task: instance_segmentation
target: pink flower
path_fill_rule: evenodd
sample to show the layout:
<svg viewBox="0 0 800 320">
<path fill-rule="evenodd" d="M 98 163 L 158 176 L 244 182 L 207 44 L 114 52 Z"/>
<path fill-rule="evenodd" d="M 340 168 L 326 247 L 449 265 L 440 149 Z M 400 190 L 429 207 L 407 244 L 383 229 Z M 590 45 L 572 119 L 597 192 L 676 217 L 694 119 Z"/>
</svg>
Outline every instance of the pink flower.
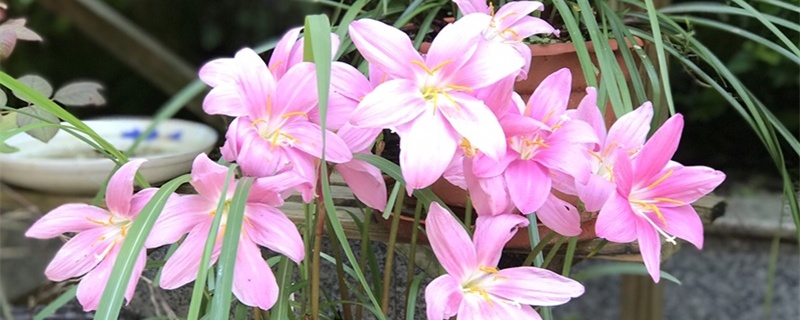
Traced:
<svg viewBox="0 0 800 320">
<path fill-rule="evenodd" d="M 385 209 L 387 200 L 387 188 L 381 170 L 374 166 L 362 160 L 354 159 L 348 162 L 338 164 L 334 167 L 340 174 L 350 189 L 357 198 L 366 205 L 377 210 L 383 211 Z M 349 146 L 353 153 L 370 153 L 369 149 L 371 145 L 380 132 L 380 129 L 369 129 L 355 128 L 346 123 L 337 133 L 342 139 Z"/>
<path fill-rule="evenodd" d="M 355 127 L 394 128 L 401 137 L 400 163 L 409 191 L 429 186 L 442 175 L 450 163 L 462 137 L 490 157 L 497 159 L 503 155 L 505 145 L 502 130 L 491 110 L 480 100 L 473 95 L 474 90 L 492 85 L 501 79 L 513 74 L 524 62 L 511 48 L 500 45 L 479 46 L 478 31 L 466 17 L 442 29 L 433 41 L 426 56 L 422 56 L 414 49 L 408 36 L 401 31 L 377 21 L 364 19 L 351 23 L 349 31 L 354 43 L 366 60 L 386 74 L 389 80 L 380 84 L 360 102 L 350 121 Z"/>
<path fill-rule="evenodd" d="M 275 78 L 280 79 L 290 68 L 299 63 L 303 62 L 304 48 L 304 42 L 302 37 L 298 38 L 302 28 L 293 28 L 286 32 L 279 42 L 276 45 L 274 49 L 267 65 Z M 339 37 L 333 33 L 331 34 L 332 56 L 337 52 L 340 42 Z"/>
<path fill-rule="evenodd" d="M 277 207 L 283 204 L 280 193 L 303 181 L 290 172 L 279 175 L 257 179 L 250 191 L 245 209 L 244 220 L 233 275 L 233 294 L 244 304 L 265 309 L 271 308 L 277 300 L 278 286 L 271 270 L 261 255 L 260 245 L 282 254 L 298 263 L 304 259 L 304 246 L 296 227 Z M 228 216 L 228 205 L 238 182 L 234 180 L 229 181 L 226 195 L 222 193 L 228 169 L 210 160 L 205 154 L 200 154 L 193 163 L 191 184 L 198 191 L 197 195 L 185 195 L 171 201 L 165 209 L 151 232 L 149 245 L 158 246 L 175 242 L 188 232 L 186 238 L 163 267 L 160 284 L 164 289 L 173 289 L 193 281 L 197 275 L 202 254 L 214 217 L 218 213 L 223 215 L 211 259 L 210 264 L 215 263 L 219 256 Z M 222 213 L 216 211 L 221 197 L 228 201 Z"/>
<path fill-rule="evenodd" d="M 553 188 L 553 175 L 564 173 L 571 176 L 583 175 L 588 170 L 588 161 L 584 152 L 586 146 L 596 143 L 597 139 L 589 125 L 583 121 L 571 119 L 566 111 L 571 85 L 571 75 L 568 69 L 562 69 L 547 77 L 535 91 L 526 106 L 520 110 L 511 110 L 500 121 L 507 137 L 508 147 L 505 157 L 498 162 L 478 154 L 473 160 L 471 174 L 475 176 L 468 178 L 472 199 L 483 198 L 475 201 L 478 214 L 497 214 L 507 211 L 508 198 L 518 210 L 524 214 L 535 212 L 544 224 L 560 234 L 570 236 L 578 235 L 581 231 L 579 214 L 574 206 L 554 196 L 551 192 Z"/>
<path fill-rule="evenodd" d="M 305 200 L 309 200 L 314 194 L 316 160 L 322 157 L 321 127 L 310 120 L 309 114 L 316 109 L 317 101 L 314 64 L 302 62 L 293 66 L 277 82 L 259 56 L 250 49 L 243 49 L 237 53 L 232 63 L 227 60 L 223 62 L 211 61 L 200 70 L 201 79 L 214 87 L 204 100 L 204 110 L 209 113 L 224 114 L 237 117 L 229 126 L 222 152 L 224 158 L 229 161 L 237 161 L 246 176 L 265 177 L 292 169 L 308 181 L 303 190 Z M 331 132 L 327 130 L 325 157 L 331 162 L 340 163 L 350 161 L 352 155 L 346 144 Z"/>
<path fill-rule="evenodd" d="M 536 34 L 554 34 L 558 36 L 559 32 L 543 19 L 529 15 L 533 12 L 544 9 L 543 3 L 536 1 L 515 1 L 506 3 L 495 13 L 494 7 L 489 3 L 488 7 L 485 0 L 454 0 L 464 15 L 474 15 L 478 16 L 473 23 L 480 23 L 484 28 L 482 35 L 487 40 L 505 44 L 517 50 L 525 62 L 520 71 L 518 80 L 523 80 L 527 78 L 527 73 L 531 66 L 531 48 L 522 41 Z"/>
<path fill-rule="evenodd" d="M 621 150 L 629 157 L 634 157 L 642 147 L 650 130 L 650 124 L 653 114 L 652 106 L 648 101 L 635 110 L 624 115 L 615 121 L 611 128 L 606 132 L 604 119 L 596 105 L 596 92 L 594 88 L 587 88 L 587 94 L 581 102 L 575 114 L 576 118 L 586 121 L 593 127 L 601 143 L 586 150 L 589 155 L 590 167 L 590 174 L 575 182 L 576 192 L 584 203 L 586 211 L 597 212 L 616 188 L 613 177 L 613 168 L 618 154 L 617 150 Z"/>
<path fill-rule="evenodd" d="M 683 119 L 681 115 L 675 115 L 665 122 L 662 126 L 645 144 L 637 156 L 633 160 L 622 150 L 618 150 L 613 174 L 616 182 L 616 191 L 603 206 L 599 213 L 596 225 L 597 235 L 610 241 L 625 243 L 637 240 L 646 267 L 655 282 L 659 281 L 661 243 L 660 235 L 673 245 L 676 237 L 683 239 L 702 249 L 703 242 L 703 227 L 699 216 L 690 204 L 712 191 L 726 178 L 723 173 L 704 166 L 683 166 L 670 160 L 677 148 L 683 126 Z"/>
<path fill-rule="evenodd" d="M 152 197 L 156 189 L 145 189 L 135 194 L 133 192 L 133 182 L 136 171 L 145 160 L 137 159 L 129 162 L 120 167 L 107 184 L 106 203 L 108 210 L 85 204 L 66 204 L 54 209 L 40 219 L 26 232 L 25 236 L 40 239 L 54 238 L 64 233 L 77 233 L 61 248 L 45 270 L 46 277 L 53 281 L 60 281 L 83 276 L 78 286 L 77 297 L 85 311 L 96 309 L 129 227 L 141 210 Z M 138 256 L 125 292 L 125 297 L 128 302 L 132 299 L 136 285 L 145 266 L 146 251 L 143 247 Z"/>
<path fill-rule="evenodd" d="M 426 231 L 435 255 L 447 273 L 429 283 L 425 292 L 428 319 L 447 319 L 458 314 L 460 319 L 541 319 L 531 305 L 546 306 L 560 305 L 584 293 L 584 288 L 580 283 L 547 270 L 533 267 L 518 267 L 498 270 L 497 265 L 500 259 L 503 247 L 520 228 L 527 225 L 527 220 L 521 216 L 513 214 L 505 214 L 494 216 L 482 216 L 478 218 L 474 239 L 470 239 L 468 234 L 450 213 L 434 202 L 431 206 L 426 221 Z"/>
</svg>

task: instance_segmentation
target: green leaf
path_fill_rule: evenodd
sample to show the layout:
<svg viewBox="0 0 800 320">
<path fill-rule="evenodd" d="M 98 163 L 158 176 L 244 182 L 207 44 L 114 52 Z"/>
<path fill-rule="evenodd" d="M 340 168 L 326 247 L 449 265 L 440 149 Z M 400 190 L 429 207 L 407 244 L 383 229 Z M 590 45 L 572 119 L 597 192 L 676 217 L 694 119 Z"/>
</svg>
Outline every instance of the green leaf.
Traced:
<svg viewBox="0 0 800 320">
<path fill-rule="evenodd" d="M 575 273 L 573 273 L 572 278 L 579 281 L 583 281 L 604 276 L 615 275 L 642 275 L 647 276 L 649 274 L 644 264 L 617 262 L 608 262 L 587 268 Z M 662 270 L 660 273 L 661 278 L 680 285 L 680 281 L 672 275 Z"/>
<path fill-rule="evenodd" d="M 57 125 L 55 126 L 46 126 L 26 131 L 27 134 L 36 139 L 46 143 L 52 139 L 57 134 L 58 130 L 59 119 L 55 116 L 38 106 L 34 105 L 19 109 L 19 113 L 16 117 L 17 126 L 22 127 L 35 123 L 45 122 Z"/>
<path fill-rule="evenodd" d="M 287 319 L 290 312 L 289 295 L 293 292 L 289 291 L 292 281 L 292 277 L 294 266 L 293 262 L 288 257 L 282 256 L 280 260 L 276 277 L 280 291 L 278 298 L 278 300 L 271 310 L 272 317 L 276 319 Z"/>
<path fill-rule="evenodd" d="M 54 313 L 68 302 L 74 298 L 75 298 L 77 290 L 77 285 L 73 285 L 67 290 L 63 293 L 57 298 L 51 302 L 43 309 L 35 315 L 34 320 L 44 320 L 48 317 Z"/>
<path fill-rule="evenodd" d="M 411 320 L 415 319 L 416 304 L 416 300 L 419 294 L 419 288 L 422 280 L 426 276 L 423 274 L 417 274 L 413 279 L 410 288 L 409 286 L 408 299 L 406 306 L 406 320 Z"/>
<path fill-rule="evenodd" d="M 322 141 L 322 155 L 320 171 L 323 201 L 326 211 L 330 214 L 326 215 L 330 221 L 337 239 L 340 243 L 351 265 L 358 266 L 357 261 L 347 240 L 332 199 L 327 167 L 325 163 L 326 130 L 325 126 L 327 117 L 328 98 L 330 87 L 331 58 L 330 27 L 328 19 L 325 15 L 306 16 L 305 27 L 306 32 L 304 60 L 314 62 L 316 67 Z M 355 268 L 357 278 L 376 309 L 380 309 L 380 305 L 371 290 L 360 268 Z M 378 319 L 386 319 L 381 314 Z"/>
<path fill-rule="evenodd" d="M 5 91 L 1 90 L 0 91 L 0 106 L 4 106 L 7 105 L 8 99 L 6 94 Z"/>
<path fill-rule="evenodd" d="M 179 186 L 189 181 L 191 177 L 187 174 L 171 180 L 162 186 L 140 212 L 133 222 L 123 242 L 105 288 L 95 315 L 96 319 L 117 319 L 135 263 L 144 248 L 145 241 L 168 199 Z"/>
<path fill-rule="evenodd" d="M 255 178 L 250 177 L 244 177 L 238 181 L 237 186 L 232 197 L 218 263 L 217 276 L 217 281 L 215 287 L 214 295 L 211 302 L 211 319 L 226 319 L 229 315 L 231 303 L 234 268 L 241 234 L 245 208 L 249 192 Z"/>
</svg>

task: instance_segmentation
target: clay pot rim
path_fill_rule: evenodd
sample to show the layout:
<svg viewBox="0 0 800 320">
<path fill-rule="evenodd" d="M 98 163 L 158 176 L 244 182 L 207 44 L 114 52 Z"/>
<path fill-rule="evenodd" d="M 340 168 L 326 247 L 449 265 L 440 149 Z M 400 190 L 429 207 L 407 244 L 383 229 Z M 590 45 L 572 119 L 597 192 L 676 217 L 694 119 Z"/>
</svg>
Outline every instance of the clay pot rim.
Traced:
<svg viewBox="0 0 800 320">
<path fill-rule="evenodd" d="M 545 44 L 529 44 L 528 46 L 531 50 L 533 56 L 552 56 L 576 52 L 574 42 L 559 42 L 561 43 Z M 617 51 L 619 47 L 616 39 L 611 38 L 607 40 L 612 50 L 613 51 Z M 594 54 L 595 50 L 595 44 L 591 41 L 586 41 L 585 43 L 589 52 Z M 633 37 L 636 41 L 636 45 L 641 47 L 645 42 L 639 37 Z M 630 41 L 626 39 L 626 43 L 628 47 L 632 47 Z"/>
</svg>

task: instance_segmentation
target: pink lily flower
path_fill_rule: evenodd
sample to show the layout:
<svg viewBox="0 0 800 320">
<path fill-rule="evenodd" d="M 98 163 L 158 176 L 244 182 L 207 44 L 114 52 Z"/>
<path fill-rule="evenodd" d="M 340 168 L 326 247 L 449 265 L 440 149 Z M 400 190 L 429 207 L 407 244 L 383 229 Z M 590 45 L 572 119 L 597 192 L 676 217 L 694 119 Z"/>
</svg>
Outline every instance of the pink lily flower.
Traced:
<svg viewBox="0 0 800 320">
<path fill-rule="evenodd" d="M 364 19 L 351 23 L 349 31 L 354 43 L 365 59 L 385 73 L 389 79 L 379 85 L 361 101 L 349 122 L 357 127 L 394 128 L 401 137 L 400 163 L 409 193 L 414 189 L 427 187 L 440 177 L 451 161 L 462 137 L 490 157 L 497 159 L 504 154 L 504 137 L 500 126 L 492 112 L 484 103 L 473 95 L 474 90 L 489 86 L 512 74 L 524 63 L 513 49 L 500 45 L 479 46 L 478 30 L 470 22 L 472 18 L 464 17 L 457 22 L 447 26 L 434 38 L 426 57 L 416 51 L 407 35 L 399 30 L 374 20 Z"/>
<path fill-rule="evenodd" d="M 355 196 L 366 205 L 377 210 L 383 211 L 385 209 L 387 200 L 387 188 L 381 170 L 374 166 L 364 161 L 356 159 L 344 163 L 338 164 L 334 167 L 341 175 Z M 337 133 L 350 148 L 353 153 L 370 153 L 369 148 L 376 138 L 380 133 L 381 129 L 374 128 L 370 129 L 355 128 L 346 123 Z"/>
<path fill-rule="evenodd" d="M 618 154 L 617 150 L 621 150 L 630 157 L 634 157 L 644 144 L 650 129 L 650 124 L 653 114 L 652 104 L 648 102 L 631 112 L 624 115 L 615 121 L 611 128 L 606 132 L 604 119 L 596 105 L 596 89 L 587 87 L 587 94 L 581 102 L 575 114 L 577 119 L 583 120 L 591 125 L 599 139 L 600 144 L 586 150 L 589 156 L 591 174 L 587 175 L 582 181 L 575 181 L 575 191 L 583 202 L 587 211 L 597 212 L 616 188 L 613 177 L 613 171 L 615 159 Z"/>
<path fill-rule="evenodd" d="M 57 237 L 64 233 L 77 233 L 61 248 L 45 270 L 46 277 L 53 281 L 60 281 L 83 276 L 78 286 L 77 297 L 84 310 L 88 311 L 97 309 L 102 294 L 130 225 L 155 192 L 154 188 L 145 189 L 135 194 L 133 193 L 134 175 L 145 159 L 135 159 L 121 166 L 111 178 L 107 186 L 106 197 L 107 209 L 80 203 L 65 204 L 54 209 L 33 224 L 25 233 L 27 237 L 45 239 Z M 137 284 L 146 262 L 146 251 L 144 247 L 138 255 L 125 292 L 125 299 L 129 303 L 132 298 Z"/>
<path fill-rule="evenodd" d="M 434 202 L 431 206 L 426 221 L 427 235 L 435 255 L 447 273 L 431 281 L 426 288 L 425 295 L 428 319 L 447 319 L 457 314 L 459 319 L 541 319 L 531 305 L 544 306 L 560 305 L 584 293 L 584 288 L 580 283 L 547 270 L 533 267 L 518 267 L 498 270 L 497 266 L 504 246 L 518 230 L 528 224 L 527 220 L 521 216 L 513 214 L 505 214 L 494 216 L 482 216 L 478 218 L 474 238 L 470 239 L 468 234 L 450 213 Z"/>
<path fill-rule="evenodd" d="M 246 205 L 241 235 L 233 273 L 233 293 L 243 304 L 267 310 L 272 307 L 277 300 L 279 290 L 272 271 L 261 255 L 260 245 L 282 254 L 298 264 L 304 257 L 304 246 L 296 226 L 276 207 L 283 204 L 282 192 L 303 181 L 291 172 L 257 179 L 250 191 Z M 172 200 L 162 213 L 152 231 L 149 245 L 158 246 L 175 242 L 188 232 L 185 239 L 163 267 L 160 283 L 162 288 L 173 289 L 184 285 L 196 279 L 202 254 L 221 197 L 230 202 L 237 184 L 236 180 L 229 181 L 226 195 L 222 193 L 228 169 L 211 161 L 205 154 L 200 154 L 193 162 L 191 184 L 199 193 L 194 195 L 184 195 Z M 219 256 L 228 213 L 226 206 L 218 232 L 209 267 L 215 263 Z"/>
<path fill-rule="evenodd" d="M 273 50 L 267 65 L 275 78 L 280 79 L 293 66 L 299 63 L 303 62 L 304 48 L 303 36 L 298 39 L 302 26 L 288 30 L 277 44 Z M 331 33 L 332 56 L 336 53 L 340 44 L 340 39 L 336 34 Z"/>
<path fill-rule="evenodd" d="M 294 170 L 309 182 L 301 188 L 305 200 L 310 200 L 314 194 L 316 160 L 323 156 L 320 125 L 311 121 L 309 115 L 317 106 L 314 64 L 302 62 L 293 66 L 277 82 L 259 56 L 249 48 L 238 51 L 233 61 L 236 68 L 222 68 L 223 64 L 212 61 L 201 69 L 200 78 L 215 88 L 205 97 L 204 108 L 205 112 L 238 116 L 229 127 L 222 150 L 225 160 L 238 162 L 246 176 L 265 177 L 288 170 Z M 337 136 L 327 130 L 325 157 L 331 162 L 340 163 L 350 161 L 352 155 L 346 144 Z"/>
<path fill-rule="evenodd" d="M 627 243 L 637 240 L 646 268 L 654 281 L 659 282 L 660 267 L 661 235 L 669 242 L 675 244 L 675 238 L 681 238 L 701 249 L 703 245 L 703 227 L 699 217 L 691 203 L 714 190 L 726 177 L 722 172 L 703 166 L 684 166 L 670 160 L 677 148 L 683 126 L 683 117 L 679 114 L 669 118 L 644 145 L 637 156 L 631 160 L 625 151 L 619 149 L 614 168 L 614 178 L 616 182 L 616 191 L 603 206 L 597 218 L 596 231 L 598 236 L 613 242 Z"/>
<path fill-rule="evenodd" d="M 525 61 L 516 79 L 521 80 L 527 79 L 527 74 L 530 69 L 532 56 L 530 47 L 522 41 L 536 34 L 552 34 L 559 35 L 559 31 L 543 19 L 531 16 L 532 12 L 544 9 L 544 5 L 537 1 L 515 1 L 506 3 L 495 13 L 494 7 L 482 0 L 453 0 L 464 15 L 476 14 L 481 18 L 475 20 L 486 27 L 482 33 L 483 37 L 488 40 L 508 45 L 516 49 Z"/>
<path fill-rule="evenodd" d="M 507 199 L 524 215 L 535 211 L 544 224 L 562 235 L 575 236 L 581 232 L 579 213 L 573 205 L 558 198 L 551 193 L 554 186 L 553 176 L 563 173 L 572 176 L 581 176 L 588 172 L 588 162 L 584 153 L 586 146 L 597 143 L 597 139 L 588 123 L 575 119 L 571 119 L 566 109 L 571 83 L 571 75 L 568 69 L 562 69 L 547 77 L 535 91 L 524 109 L 511 111 L 500 120 L 509 142 L 505 158 L 498 162 L 479 155 L 474 158 L 471 173 L 476 177 L 470 177 L 468 183 L 472 180 L 470 191 L 473 199 L 482 198 L 476 207 L 478 214 L 498 214 L 506 211 Z"/>
</svg>

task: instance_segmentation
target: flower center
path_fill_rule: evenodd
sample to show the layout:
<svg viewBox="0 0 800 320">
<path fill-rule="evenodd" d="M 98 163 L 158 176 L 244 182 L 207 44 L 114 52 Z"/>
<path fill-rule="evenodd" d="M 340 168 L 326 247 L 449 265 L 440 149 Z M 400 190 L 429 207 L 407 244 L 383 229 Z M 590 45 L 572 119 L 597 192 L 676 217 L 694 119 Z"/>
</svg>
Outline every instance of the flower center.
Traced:
<svg viewBox="0 0 800 320">
<path fill-rule="evenodd" d="M 531 136 L 517 136 L 509 138 L 509 143 L 512 149 L 519 153 L 520 159 L 524 160 L 528 160 L 532 158 L 541 150 L 550 147 L 546 144 L 542 135 L 537 132 Z"/>
<path fill-rule="evenodd" d="M 494 267 L 485 267 L 481 266 L 476 273 L 465 282 L 462 286 L 462 292 L 465 294 L 477 294 L 482 298 L 492 307 L 494 306 L 494 302 L 498 301 L 504 303 L 508 303 L 517 304 L 517 303 L 497 296 L 483 289 L 487 282 L 505 281 L 510 280 L 508 277 L 498 275 L 499 270 Z"/>
<path fill-rule="evenodd" d="M 97 242 L 111 240 L 106 246 L 106 248 L 99 254 L 95 254 L 95 259 L 99 261 L 105 258 L 114 246 L 123 241 L 127 234 L 128 229 L 132 221 L 126 218 L 110 213 L 107 220 L 98 220 L 87 217 L 86 219 L 91 222 L 99 225 L 105 227 L 103 234 L 95 241 Z"/>
<path fill-rule="evenodd" d="M 287 120 L 293 117 L 308 117 L 307 113 L 303 112 L 289 112 L 291 113 L 286 113 L 280 116 L 277 121 L 270 121 L 263 119 L 257 119 L 251 122 L 251 127 L 254 128 L 263 139 L 270 143 L 271 147 L 281 146 L 279 147 L 288 146 L 292 146 L 300 140 L 282 130 L 282 126 L 287 122 Z"/>
<path fill-rule="evenodd" d="M 424 62 L 419 60 L 412 60 L 410 63 L 423 69 L 425 73 L 420 82 L 420 90 L 425 100 L 431 102 L 433 111 L 436 112 L 440 98 L 445 99 L 452 105 L 457 107 L 458 105 L 449 93 L 454 91 L 473 92 L 473 90 L 467 86 L 463 86 L 447 83 L 446 79 L 441 79 L 440 70 L 447 65 L 455 61 L 451 59 L 448 59 L 431 68 Z"/>
<path fill-rule="evenodd" d="M 670 235 L 653 221 L 647 214 L 651 212 L 655 214 L 659 221 L 663 224 L 664 228 L 668 227 L 667 221 L 661 210 L 660 205 L 669 204 L 684 205 L 685 203 L 681 201 L 662 197 L 656 197 L 648 198 L 643 196 L 642 194 L 653 189 L 660 184 L 667 180 L 672 174 L 674 170 L 669 170 L 655 181 L 643 189 L 640 188 L 632 192 L 629 198 L 629 202 L 633 205 L 632 208 L 636 214 L 643 218 L 661 234 L 669 243 L 676 244 L 675 240 L 675 236 Z"/>
</svg>

